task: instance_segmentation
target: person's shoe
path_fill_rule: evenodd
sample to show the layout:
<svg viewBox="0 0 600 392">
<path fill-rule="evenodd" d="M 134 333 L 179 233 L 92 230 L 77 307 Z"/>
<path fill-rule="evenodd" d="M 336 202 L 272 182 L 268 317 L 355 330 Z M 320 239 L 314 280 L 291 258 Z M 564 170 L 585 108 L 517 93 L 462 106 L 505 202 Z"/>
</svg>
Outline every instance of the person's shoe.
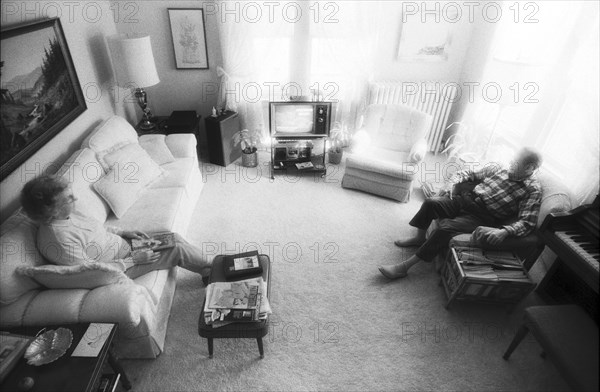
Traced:
<svg viewBox="0 0 600 392">
<path fill-rule="evenodd" d="M 407 271 L 403 263 L 397 265 L 381 266 L 378 267 L 379 271 L 387 278 L 389 279 L 393 279 L 402 278 L 407 276 Z"/>
<path fill-rule="evenodd" d="M 425 241 L 425 239 L 417 238 L 410 238 L 406 239 L 402 239 L 394 241 L 394 244 L 399 247 L 417 247 L 422 245 Z"/>
</svg>

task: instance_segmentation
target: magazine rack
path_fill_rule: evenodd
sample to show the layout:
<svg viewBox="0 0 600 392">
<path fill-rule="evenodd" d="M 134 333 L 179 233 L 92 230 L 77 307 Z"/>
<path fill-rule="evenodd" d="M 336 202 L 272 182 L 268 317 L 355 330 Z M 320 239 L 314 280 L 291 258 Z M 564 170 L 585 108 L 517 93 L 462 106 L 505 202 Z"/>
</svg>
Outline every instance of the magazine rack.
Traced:
<svg viewBox="0 0 600 392">
<path fill-rule="evenodd" d="M 448 299 L 446 306 L 447 310 L 455 300 L 469 300 L 483 302 L 514 305 L 519 302 L 533 290 L 536 285 L 531 280 L 525 268 L 521 266 L 521 270 L 523 275 L 523 279 L 510 279 L 506 278 L 494 279 L 470 276 L 464 271 L 462 263 L 458 258 L 456 248 L 451 246 L 441 270 L 441 281 Z M 517 257 L 510 252 L 506 252 L 506 256 Z"/>
<path fill-rule="evenodd" d="M 199 336 L 207 338 L 209 358 L 213 358 L 213 339 L 230 338 L 253 338 L 257 340 L 260 358 L 264 358 L 264 352 L 262 338 L 267 335 L 269 327 L 269 322 L 268 318 L 257 322 L 244 322 L 234 323 L 215 328 L 205 323 L 204 308 L 204 302 L 199 316 L 198 329 Z M 209 282 L 220 282 L 231 281 L 226 279 L 225 274 L 224 263 L 225 259 L 224 255 L 218 255 L 213 260 Z M 270 298 L 270 261 L 268 255 L 259 255 L 259 261 L 262 268 L 262 274 L 246 276 L 239 280 L 262 276 L 267 285 L 267 298 Z"/>
</svg>

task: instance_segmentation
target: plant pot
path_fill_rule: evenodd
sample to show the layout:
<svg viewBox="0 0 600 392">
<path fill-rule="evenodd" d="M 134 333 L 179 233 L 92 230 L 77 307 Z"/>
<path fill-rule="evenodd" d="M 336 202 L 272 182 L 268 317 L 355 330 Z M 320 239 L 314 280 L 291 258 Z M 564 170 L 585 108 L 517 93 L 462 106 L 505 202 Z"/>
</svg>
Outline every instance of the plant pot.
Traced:
<svg viewBox="0 0 600 392">
<path fill-rule="evenodd" d="M 247 153 L 243 152 L 242 155 L 242 166 L 247 167 L 256 167 L 258 164 L 258 154 L 256 151 L 251 153 Z"/>
<path fill-rule="evenodd" d="M 329 163 L 334 164 L 338 164 L 341 162 L 343 154 L 343 150 L 339 152 L 331 151 L 330 150 L 328 154 L 329 156 Z"/>
</svg>

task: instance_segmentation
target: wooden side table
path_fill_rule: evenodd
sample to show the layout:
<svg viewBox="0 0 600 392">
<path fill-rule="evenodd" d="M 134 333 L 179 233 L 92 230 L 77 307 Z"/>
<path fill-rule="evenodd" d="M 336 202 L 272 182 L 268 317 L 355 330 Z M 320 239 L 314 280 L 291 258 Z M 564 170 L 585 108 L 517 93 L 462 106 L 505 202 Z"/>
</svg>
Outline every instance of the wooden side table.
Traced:
<svg viewBox="0 0 600 392">
<path fill-rule="evenodd" d="M 168 119 L 168 116 L 154 116 L 151 121 L 156 126 L 149 130 L 143 130 L 141 127 L 142 121 L 138 122 L 135 127 L 139 137 L 140 136 L 150 134 L 167 134 L 166 123 Z"/>
<path fill-rule="evenodd" d="M 34 380 L 34 384 L 30 391 L 60 391 L 64 392 L 73 391 L 95 392 L 100 382 L 103 367 L 107 364 L 111 367 L 113 372 L 120 375 L 121 384 L 127 390 L 131 389 L 131 384 L 117 358 L 112 351 L 112 346 L 118 325 L 114 325 L 97 357 L 72 357 L 71 355 L 89 327 L 90 323 L 49 326 L 45 329 L 55 329 L 61 327 L 70 329 L 73 334 L 73 341 L 66 353 L 55 361 L 41 366 L 28 365 L 25 359 L 21 358 L 15 367 L 7 376 L 5 380 L 0 386 L 1 391 L 14 391 L 23 390 L 18 388 L 19 382 L 26 377 L 30 377 Z M 34 336 L 44 327 L 24 327 L 11 329 L 10 332 L 22 335 Z"/>
<path fill-rule="evenodd" d="M 166 135 L 176 133 L 191 133 L 195 135 L 198 142 L 199 131 L 199 127 L 201 116 L 197 116 L 197 120 L 187 128 L 170 129 L 168 121 L 170 116 L 153 116 L 152 122 L 156 125 L 154 129 L 148 130 L 143 130 L 140 126 L 142 122 L 141 121 L 135 126 L 138 136 L 149 134 L 164 134 Z"/>
</svg>

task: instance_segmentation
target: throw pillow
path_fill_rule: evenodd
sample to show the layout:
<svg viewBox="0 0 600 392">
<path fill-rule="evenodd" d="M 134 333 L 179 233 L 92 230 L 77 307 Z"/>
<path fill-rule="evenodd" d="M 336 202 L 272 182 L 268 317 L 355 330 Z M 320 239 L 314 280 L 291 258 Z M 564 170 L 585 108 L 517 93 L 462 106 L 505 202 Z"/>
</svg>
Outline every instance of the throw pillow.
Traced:
<svg viewBox="0 0 600 392">
<path fill-rule="evenodd" d="M 118 180 L 125 182 L 139 182 L 143 187 L 155 180 L 164 172 L 140 145 L 136 143 L 132 143 L 126 145 L 119 149 L 109 153 L 104 156 L 105 162 L 120 175 Z"/>
<path fill-rule="evenodd" d="M 123 181 L 118 169 L 112 168 L 108 173 L 95 183 L 93 185 L 94 190 L 105 200 L 117 218 L 122 218 L 128 209 L 135 203 L 144 187 L 141 182 Z"/>
<path fill-rule="evenodd" d="M 143 135 L 139 140 L 140 145 L 158 165 L 162 165 L 168 163 L 174 162 L 175 158 L 166 144 L 165 141 L 166 135 Z"/>
<path fill-rule="evenodd" d="M 109 172 L 92 185 L 94 189 L 107 203 L 113 212 L 118 218 L 122 218 L 125 213 L 139 197 L 146 186 L 161 176 L 164 170 L 159 167 L 142 148 L 138 143 L 125 145 L 120 149 L 109 153 L 104 157 L 110 168 Z"/>
<path fill-rule="evenodd" d="M 22 275 L 30 277 L 45 287 L 52 289 L 92 289 L 98 287 L 116 283 L 126 283 L 131 281 L 124 272 L 117 267 L 112 265 L 101 263 L 89 263 L 73 266 L 46 265 L 34 267 L 32 266 L 24 266 L 18 267 L 16 272 Z"/>
</svg>

